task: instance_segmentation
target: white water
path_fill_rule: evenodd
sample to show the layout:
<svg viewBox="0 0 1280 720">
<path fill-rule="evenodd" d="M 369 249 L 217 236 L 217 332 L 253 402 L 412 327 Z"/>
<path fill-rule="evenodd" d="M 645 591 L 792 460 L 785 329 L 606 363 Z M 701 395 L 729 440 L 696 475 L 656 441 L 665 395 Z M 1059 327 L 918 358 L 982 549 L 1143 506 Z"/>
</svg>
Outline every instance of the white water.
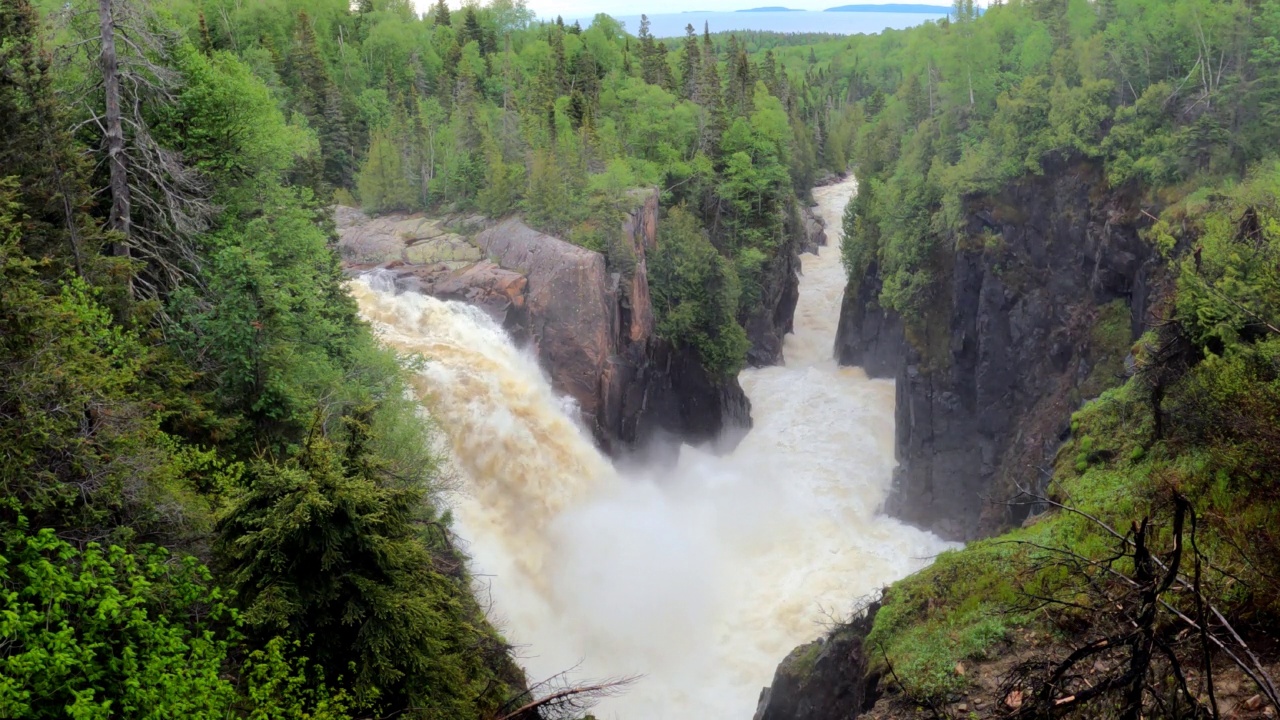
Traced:
<svg viewBox="0 0 1280 720">
<path fill-rule="evenodd" d="M 622 697 L 606 700 L 595 712 L 601 718 L 749 719 L 778 662 L 795 646 L 821 634 L 829 614 L 846 613 L 859 597 L 922 566 L 948 544 L 876 513 L 888 489 L 893 462 L 893 384 L 868 378 L 858 369 L 836 367 L 831 354 L 844 278 L 839 259 L 840 215 L 856 186 L 850 181 L 814 190 L 832 240 L 817 257 L 805 255 L 794 334 L 785 341 L 786 366 L 744 371 L 739 379 L 751 399 L 755 426 L 731 455 L 720 457 L 686 446 L 674 471 L 617 471 L 598 453 L 552 391 L 532 358 L 514 348 L 499 328 L 478 310 L 417 295 L 391 296 L 360 280 L 352 285 L 362 311 L 392 346 L 431 358 L 415 382 L 417 394 L 450 438 L 454 463 L 467 488 L 455 501 L 459 532 L 469 540 L 475 572 L 490 585 L 494 618 L 518 646 L 531 679 L 541 679 L 573 667 L 582 678 L 641 674 L 645 676 Z"/>
</svg>

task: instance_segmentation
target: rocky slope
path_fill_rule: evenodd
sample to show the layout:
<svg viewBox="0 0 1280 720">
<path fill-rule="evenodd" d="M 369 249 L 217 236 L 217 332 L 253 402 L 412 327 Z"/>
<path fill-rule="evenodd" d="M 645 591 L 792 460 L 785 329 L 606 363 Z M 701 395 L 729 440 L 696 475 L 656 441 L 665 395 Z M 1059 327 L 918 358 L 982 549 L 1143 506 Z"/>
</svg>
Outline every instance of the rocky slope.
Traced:
<svg viewBox="0 0 1280 720">
<path fill-rule="evenodd" d="M 968 200 L 966 233 L 956 247 L 940 253 L 937 306 L 912 328 L 876 303 L 881 281 L 875 266 L 846 289 L 835 350 L 840 363 L 863 366 L 869 374 L 897 380 L 896 453 L 899 463 L 886 511 L 954 540 L 989 534 L 1023 518 L 997 502 L 1014 494 L 1016 482 L 1040 482 L 1067 427 L 1071 411 L 1115 380 L 1131 342 L 1144 326 L 1160 265 L 1152 248 L 1136 234 L 1147 218 L 1124 194 L 1100 192 L 1106 185 L 1097 167 L 1083 161 L 1058 162 L 1041 174 L 1016 181 L 999 193 Z"/>
<path fill-rule="evenodd" d="M 648 287 L 646 254 L 657 247 L 658 192 L 639 193 L 635 209 L 625 218 L 620 231 L 631 245 L 637 265 L 629 277 L 607 271 L 604 256 L 531 229 L 515 217 L 494 223 L 478 217 L 424 218 L 420 216 L 367 217 L 350 207 L 337 209 L 340 248 L 350 273 L 380 267 L 395 272 L 398 289 L 472 303 L 488 311 L 519 340 L 530 343 L 557 390 L 574 399 L 601 448 L 615 456 L 645 449 L 657 438 L 670 434 L 687 442 L 735 442 L 750 426 L 749 402 L 735 379 L 719 380 L 707 374 L 692 350 L 679 349 L 656 336 Z"/>
</svg>

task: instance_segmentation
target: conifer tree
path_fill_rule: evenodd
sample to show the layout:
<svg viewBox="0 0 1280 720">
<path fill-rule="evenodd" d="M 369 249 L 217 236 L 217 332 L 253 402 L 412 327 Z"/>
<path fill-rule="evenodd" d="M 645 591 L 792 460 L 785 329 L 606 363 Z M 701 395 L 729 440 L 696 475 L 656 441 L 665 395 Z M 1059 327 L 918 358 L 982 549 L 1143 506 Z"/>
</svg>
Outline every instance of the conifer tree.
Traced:
<svg viewBox="0 0 1280 720">
<path fill-rule="evenodd" d="M 701 54 L 695 30 L 691 24 L 686 25 L 686 34 L 681 61 L 681 96 L 700 104 L 701 95 L 699 91 L 701 82 Z"/>
<path fill-rule="evenodd" d="M 443 26 L 447 27 L 451 26 L 451 18 L 449 9 L 445 0 L 438 0 L 433 7 L 432 15 L 434 25 L 438 27 Z"/>
</svg>

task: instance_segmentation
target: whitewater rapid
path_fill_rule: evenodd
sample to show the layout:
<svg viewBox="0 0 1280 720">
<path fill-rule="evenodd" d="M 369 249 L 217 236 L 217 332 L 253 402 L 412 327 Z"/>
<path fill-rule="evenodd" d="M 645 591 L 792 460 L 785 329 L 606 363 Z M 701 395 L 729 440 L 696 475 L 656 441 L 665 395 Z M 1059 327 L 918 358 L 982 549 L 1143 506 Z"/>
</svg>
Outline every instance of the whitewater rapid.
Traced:
<svg viewBox="0 0 1280 720">
<path fill-rule="evenodd" d="M 414 391 L 448 438 L 450 460 L 463 486 L 453 499 L 459 533 L 466 541 L 491 617 L 515 645 L 532 681 L 570 670 L 580 678 L 643 675 L 624 695 L 606 700 L 595 711 L 596 717 L 629 720 L 700 718 L 749 720 L 778 662 L 795 646 L 821 635 L 830 619 L 847 613 L 860 598 L 924 565 L 949 544 L 876 513 L 888 490 L 893 463 L 893 384 L 835 364 L 831 354 L 845 276 L 839 260 L 840 213 L 857 188 L 853 179 L 814 190 L 831 241 L 817 256 L 805 255 L 794 332 L 784 343 L 786 366 L 744 370 L 739 379 L 751 400 L 754 426 L 732 454 L 719 457 L 686 445 L 674 470 L 631 468 L 619 473 L 597 450 L 574 419 L 574 409 L 556 396 L 531 355 L 514 347 L 499 327 L 477 309 L 414 294 L 394 295 L 368 277 L 351 283 L 362 313 L 392 347 L 428 358 L 414 378 Z"/>
</svg>

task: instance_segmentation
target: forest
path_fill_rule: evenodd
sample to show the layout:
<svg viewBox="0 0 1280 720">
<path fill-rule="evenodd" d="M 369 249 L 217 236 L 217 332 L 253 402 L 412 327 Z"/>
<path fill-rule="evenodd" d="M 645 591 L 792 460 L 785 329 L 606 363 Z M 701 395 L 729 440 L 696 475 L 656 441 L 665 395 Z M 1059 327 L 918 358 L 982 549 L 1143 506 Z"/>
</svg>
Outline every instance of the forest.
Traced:
<svg viewBox="0 0 1280 720">
<path fill-rule="evenodd" d="M 468 210 L 495 218 L 519 212 L 530 225 L 604 254 L 611 271 L 626 273 L 629 260 L 616 232 L 631 188 L 657 186 L 666 215 L 650 272 L 660 335 L 695 349 L 709 371 L 729 376 L 745 366 L 749 342 L 741 324 L 758 299 L 761 269 L 788 244 L 812 185 L 833 173 L 855 172 L 861 189 L 846 215 L 842 255 L 853 287 L 874 263 L 885 280 L 878 302 L 919 329 L 943 292 L 938 280 L 958 244 L 1001 242 L 967 233 L 968 201 L 1064 159 L 1101 167 L 1107 191 L 1135 199 L 1172 274 L 1162 322 L 1133 347 L 1143 369 L 1079 412 L 1058 471 L 1082 508 L 1110 522 L 1144 512 L 1171 524 L 1185 497 L 1205 526 L 1206 578 L 1234 623 L 1257 631 L 1279 620 L 1275 482 L 1280 462 L 1280 164 L 1280 3 L 1275 0 L 1012 0 L 979 10 L 960 0 L 950 19 L 870 36 L 793 38 L 688 27 L 686 38 L 663 40 L 599 14 L 588 26 L 536 18 L 519 0 L 417 10 L 408 0 L 0 0 L 0 716 L 15 718 L 518 718 L 573 716 L 574 706 L 532 708 L 548 688 L 525 676 L 477 600 L 442 497 L 447 481 L 429 438 L 437 432 L 406 397 L 403 362 L 358 317 L 335 251 L 334 203 L 374 212 Z M 929 704 L 962 686 L 951 667 L 1004 641 L 1024 616 L 990 617 L 1016 577 L 1082 607 L 1093 600 L 1033 551 L 984 541 L 906 582 L 881 613 L 874 636 L 910 698 Z M 1090 559 L 1113 551 L 1095 526 L 1068 515 L 1027 531 L 1026 544 L 1069 546 Z M 991 576 L 1012 562 L 1024 575 Z"/>
</svg>

